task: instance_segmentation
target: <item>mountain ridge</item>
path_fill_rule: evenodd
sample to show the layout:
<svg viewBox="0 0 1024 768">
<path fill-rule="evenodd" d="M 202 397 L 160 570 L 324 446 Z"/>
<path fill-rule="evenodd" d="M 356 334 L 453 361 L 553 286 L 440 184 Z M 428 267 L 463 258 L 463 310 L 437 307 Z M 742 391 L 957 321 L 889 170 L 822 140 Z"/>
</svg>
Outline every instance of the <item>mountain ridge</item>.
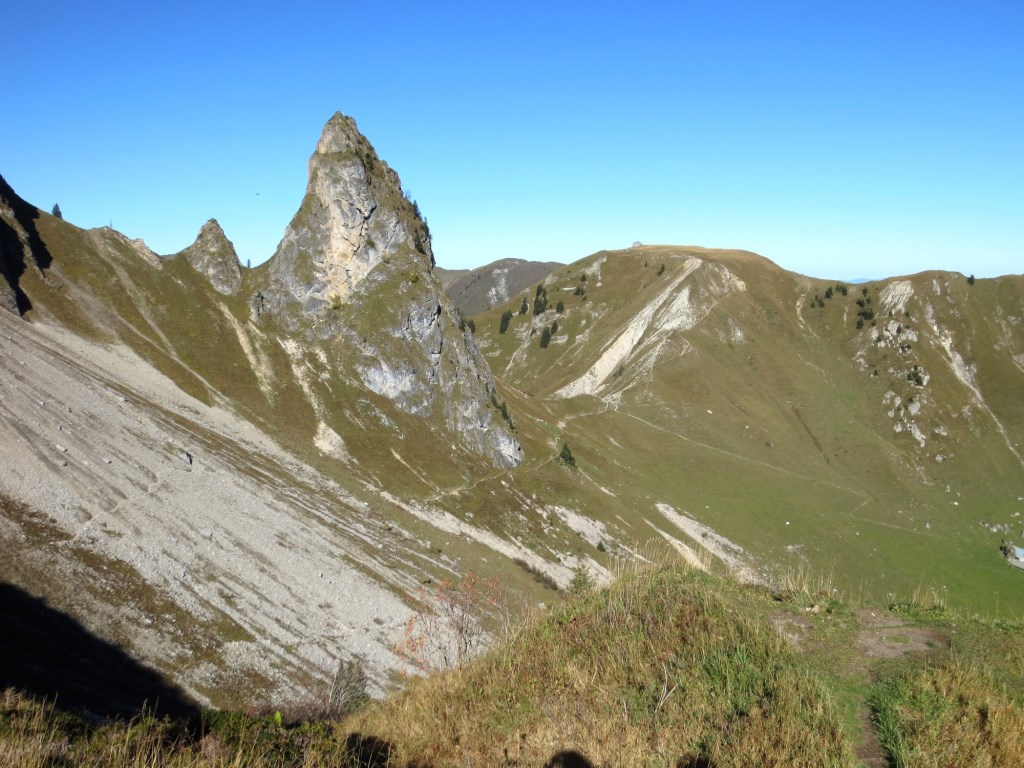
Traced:
<svg viewBox="0 0 1024 768">
<path fill-rule="evenodd" d="M 216 704 L 274 701 L 326 683 L 338 662 L 363 657 L 377 691 L 401 664 L 393 652 L 424 585 L 474 571 L 500 580 L 530 602 L 550 602 L 581 570 L 605 582 L 616 560 L 636 558 L 646 542 L 665 541 L 693 564 L 706 561 L 766 584 L 791 567 L 830 569 L 875 596 L 922 583 L 948 589 L 950 603 L 999 612 L 1019 588 L 1019 574 L 1000 560 L 999 539 L 1015 537 L 1024 497 L 1020 444 L 1024 436 L 1024 278 L 969 281 L 944 271 L 854 286 L 797 275 L 751 252 L 654 245 L 597 253 L 535 279 L 521 315 L 522 290 L 474 317 L 476 333 L 463 329 L 435 274 L 429 231 L 399 181 L 347 117 L 329 120 L 312 156 L 306 193 L 272 260 L 245 270 L 214 219 L 204 225 L 193 245 L 167 258 L 109 228 L 83 230 L 27 204 L 0 186 L 0 255 L 2 259 L 0 446 L 15 459 L 0 476 L 0 546 L 14 554 L 33 541 L 30 558 L 10 558 L 1 577 L 52 600 L 179 680 L 193 695 Z M 123 606 L 105 585 L 117 582 L 141 599 Z M 68 583 L 92 584 L 77 595 Z"/>
</svg>

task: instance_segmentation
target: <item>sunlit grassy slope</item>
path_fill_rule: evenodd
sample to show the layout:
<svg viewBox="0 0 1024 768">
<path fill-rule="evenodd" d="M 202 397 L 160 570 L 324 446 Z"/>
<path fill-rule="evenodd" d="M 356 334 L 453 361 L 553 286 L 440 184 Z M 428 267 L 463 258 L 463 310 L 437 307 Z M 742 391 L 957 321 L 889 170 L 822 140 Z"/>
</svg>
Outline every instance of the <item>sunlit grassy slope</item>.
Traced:
<svg viewBox="0 0 1024 768">
<path fill-rule="evenodd" d="M 589 509 L 615 529 L 617 540 L 657 536 L 656 528 L 679 535 L 654 506 L 661 501 L 709 525 L 769 565 L 805 560 L 833 571 L 843 584 L 878 596 L 923 584 L 947 593 L 952 603 L 992 611 L 1019 611 L 1024 574 L 1007 566 L 998 554 L 1000 539 L 1018 537 L 1024 524 L 1024 277 L 1011 276 L 969 284 L 964 275 L 937 272 L 855 286 L 801 277 L 751 253 L 694 248 L 646 247 L 597 254 L 557 271 L 544 283 L 547 309 L 534 316 L 535 289 L 476 318 L 478 343 L 501 382 L 530 456 L 553 455 L 561 441 L 569 441 L 580 468 L 566 484 L 530 464 L 554 497 L 588 498 Z M 567 397 L 565 389 L 597 370 L 585 393 Z M 547 348 L 540 347 L 543 328 L 559 324 Z M 502 312 L 513 313 L 505 333 L 499 333 Z M 981 523 L 1008 527 L 994 532 Z M 518 314 L 524 297 L 530 310 Z"/>
<path fill-rule="evenodd" d="M 407 415 L 341 370 L 324 368 L 310 349 L 286 354 L 271 318 L 253 326 L 248 299 L 265 281 L 264 267 L 244 271 L 241 294 L 224 298 L 180 257 L 149 265 L 127 239 L 109 230 L 84 231 L 40 212 L 38 227 L 55 260 L 46 281 L 24 278 L 40 318 L 49 314 L 83 335 L 125 342 L 197 398 L 235 409 L 388 516 L 397 510 L 365 493 L 367 483 L 429 508 L 445 511 L 485 533 L 468 542 L 464 535 L 427 533 L 460 570 L 477 569 L 530 581 L 508 558 L 482 555 L 479 542 L 492 532 L 557 564 L 568 555 L 602 562 L 645 541 L 671 537 L 699 550 L 704 542 L 682 532 L 659 508 L 684 513 L 744 548 L 753 569 L 770 573 L 802 561 L 833 572 L 841 585 L 878 597 L 924 585 L 948 594 L 950 603 L 992 612 L 1018 612 L 1024 573 L 1008 567 L 998 553 L 1001 538 L 1022 539 L 1024 503 L 1024 277 L 1011 276 L 969 284 L 964 275 L 937 272 L 855 286 L 797 276 L 752 253 L 665 246 L 603 252 L 558 270 L 545 280 L 546 310 L 534 315 L 535 288 L 475 318 L 477 340 L 498 381 L 500 394 L 524 448 L 523 465 L 500 471 L 452 442 L 438 418 Z M 400 273 L 373 278 L 375 289 L 361 302 L 339 309 L 332 321 L 349 331 L 332 342 L 340 360 L 351 337 L 393 324 L 388 297 L 423 289 Z M 320 420 L 342 437 L 354 461 L 345 465 L 315 449 Z M 566 442 L 577 460 L 574 470 L 556 460 Z M 540 347 L 543 330 L 558 322 L 547 348 Z M 505 333 L 498 332 L 504 312 L 512 315 Z"/>
<path fill-rule="evenodd" d="M 1023 643 L 1020 622 L 992 622 L 946 611 L 931 601 L 868 606 L 835 599 L 827 579 L 794 580 L 781 591 L 745 586 L 655 556 L 651 566 L 626 568 L 608 589 L 576 592 L 558 607 L 535 613 L 507 633 L 490 652 L 462 667 L 410 682 L 384 701 L 372 703 L 339 721 L 290 725 L 287 713 L 261 717 L 208 712 L 199 725 L 145 720 L 96 726 L 51 710 L 11 690 L 0 698 L 0 765 L 134 765 L 273 767 L 502 765 L 799 766 L 1017 766 L 1024 757 Z"/>
</svg>

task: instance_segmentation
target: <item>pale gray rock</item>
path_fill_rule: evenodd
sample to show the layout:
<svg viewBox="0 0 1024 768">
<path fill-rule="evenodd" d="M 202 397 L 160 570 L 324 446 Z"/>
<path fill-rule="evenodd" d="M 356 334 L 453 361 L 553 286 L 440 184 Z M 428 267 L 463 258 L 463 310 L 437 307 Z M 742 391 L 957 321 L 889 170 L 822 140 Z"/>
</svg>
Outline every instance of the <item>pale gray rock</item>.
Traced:
<svg viewBox="0 0 1024 768">
<path fill-rule="evenodd" d="M 416 206 L 403 193 L 398 175 L 379 159 L 352 119 L 337 113 L 327 124 L 309 162 L 309 177 L 305 197 L 268 266 L 267 284 L 250 298 L 251 320 L 260 324 L 275 322 L 281 330 L 325 351 L 336 369 L 348 368 L 367 389 L 392 401 L 400 410 L 426 418 L 442 418 L 444 427 L 456 435 L 467 449 L 488 456 L 497 466 L 512 467 L 521 461 L 521 448 L 491 402 L 495 390 L 492 375 L 470 336 L 459 331 L 453 309 L 434 273 L 429 231 Z"/>
<path fill-rule="evenodd" d="M 201 228 L 195 242 L 177 255 L 185 257 L 195 270 L 206 276 L 215 290 L 224 295 L 234 296 L 240 291 L 242 279 L 241 266 L 233 245 L 215 219 L 210 219 Z"/>
<path fill-rule="evenodd" d="M 270 262 L 270 285 L 265 293 L 268 303 L 276 309 L 279 320 L 290 332 L 298 329 L 312 312 L 348 303 L 356 287 L 377 267 L 402 253 L 420 262 L 419 269 L 428 271 L 433 262 L 425 227 L 413 214 L 411 204 L 404 198 L 397 174 L 378 158 L 369 142 L 358 132 L 354 120 L 338 113 L 327 123 L 309 164 L 309 176 L 305 197 Z"/>
</svg>

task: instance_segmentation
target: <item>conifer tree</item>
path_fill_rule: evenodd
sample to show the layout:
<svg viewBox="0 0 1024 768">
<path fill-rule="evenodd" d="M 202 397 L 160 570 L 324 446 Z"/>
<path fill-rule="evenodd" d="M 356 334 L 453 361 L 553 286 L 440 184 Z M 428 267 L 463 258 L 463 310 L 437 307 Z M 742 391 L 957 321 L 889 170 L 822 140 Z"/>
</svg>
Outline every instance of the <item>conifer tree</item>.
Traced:
<svg viewBox="0 0 1024 768">
<path fill-rule="evenodd" d="M 566 466 L 573 468 L 576 467 L 575 459 L 567 442 L 563 442 L 563 445 L 559 455 L 559 461 Z"/>
</svg>

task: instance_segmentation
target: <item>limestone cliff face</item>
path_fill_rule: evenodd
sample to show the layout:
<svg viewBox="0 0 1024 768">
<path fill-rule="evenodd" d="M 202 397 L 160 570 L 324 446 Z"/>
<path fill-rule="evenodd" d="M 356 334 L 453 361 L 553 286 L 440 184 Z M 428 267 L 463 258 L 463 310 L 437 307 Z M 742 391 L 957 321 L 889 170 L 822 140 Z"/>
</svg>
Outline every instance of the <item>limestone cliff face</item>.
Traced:
<svg viewBox="0 0 1024 768">
<path fill-rule="evenodd" d="M 438 420 L 469 450 L 486 455 L 499 466 L 517 466 L 522 449 L 491 403 L 494 381 L 471 336 L 460 332 L 449 301 L 434 273 L 429 231 L 415 204 L 404 196 L 398 175 L 379 159 L 352 119 L 338 113 L 326 124 L 310 163 L 306 196 L 268 265 L 266 283 L 250 299 L 254 322 L 275 322 L 282 331 L 324 351 L 336 367 L 353 373 L 364 387 L 391 400 L 401 411 Z"/>
<path fill-rule="evenodd" d="M 216 219 L 211 219 L 202 226 L 195 242 L 177 255 L 186 258 L 195 270 L 206 276 L 215 290 L 224 295 L 236 295 L 240 289 L 242 280 L 240 264 L 233 245 L 228 239 Z"/>
<path fill-rule="evenodd" d="M 433 262 L 427 229 L 403 194 L 397 174 L 378 158 L 369 142 L 358 132 L 354 120 L 338 113 L 327 123 L 309 163 L 309 177 L 305 196 L 270 263 L 270 284 L 265 298 L 277 312 L 280 320 L 291 332 L 308 323 L 311 314 L 322 308 L 348 303 L 356 287 L 378 266 L 397 258 L 420 272 L 428 272 Z"/>
</svg>

